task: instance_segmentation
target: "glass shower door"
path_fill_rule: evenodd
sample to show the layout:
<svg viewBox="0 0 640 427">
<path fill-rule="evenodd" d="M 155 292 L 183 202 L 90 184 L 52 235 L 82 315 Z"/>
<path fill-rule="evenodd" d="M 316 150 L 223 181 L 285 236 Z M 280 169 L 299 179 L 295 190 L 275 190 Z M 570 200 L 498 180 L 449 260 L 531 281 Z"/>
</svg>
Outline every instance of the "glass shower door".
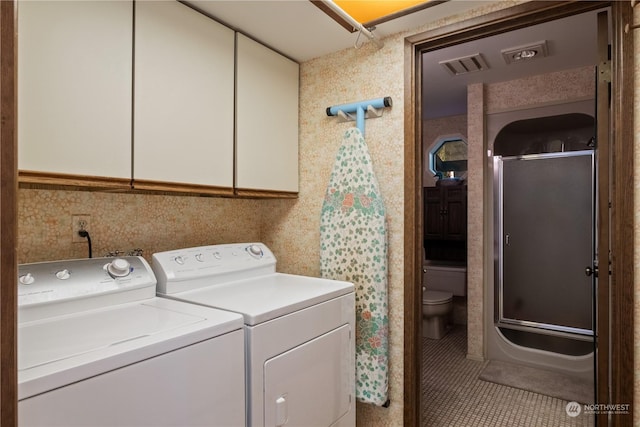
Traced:
<svg viewBox="0 0 640 427">
<path fill-rule="evenodd" d="M 593 278 L 585 276 L 585 267 L 593 264 L 594 256 L 594 159 L 592 150 L 496 158 L 500 217 L 498 222 L 500 227 L 498 283 L 498 324 L 502 326 L 536 330 L 543 333 L 565 333 L 593 335 Z"/>
</svg>

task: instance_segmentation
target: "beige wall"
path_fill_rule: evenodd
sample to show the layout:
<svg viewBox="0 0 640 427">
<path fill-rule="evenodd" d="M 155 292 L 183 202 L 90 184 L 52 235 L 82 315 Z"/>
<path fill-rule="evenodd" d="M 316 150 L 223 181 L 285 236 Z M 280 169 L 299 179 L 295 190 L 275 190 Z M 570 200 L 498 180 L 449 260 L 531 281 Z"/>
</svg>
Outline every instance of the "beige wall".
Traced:
<svg viewBox="0 0 640 427">
<path fill-rule="evenodd" d="M 484 346 L 484 293 L 486 276 L 484 266 L 486 261 L 485 250 L 485 231 L 483 193 L 485 174 L 485 165 L 484 122 L 485 118 L 484 95 L 485 89 L 483 84 L 477 84 L 469 85 L 467 93 L 468 105 L 468 138 L 467 217 L 468 228 L 467 233 L 467 311 L 468 318 L 467 325 L 467 357 L 476 360 L 484 360 Z"/>
<path fill-rule="evenodd" d="M 254 218 L 260 217 L 260 208 L 257 201 L 216 198 L 104 193 L 81 191 L 61 191 L 21 189 L 19 193 L 18 220 L 18 263 L 87 257 L 87 243 L 72 243 L 72 214 L 90 214 L 90 234 L 95 258 L 116 250 L 127 252 L 132 249 L 141 248 L 146 259 L 150 261 L 150 256 L 155 252 L 179 248 L 236 241 L 257 241 L 260 237 L 260 221 Z"/>
</svg>

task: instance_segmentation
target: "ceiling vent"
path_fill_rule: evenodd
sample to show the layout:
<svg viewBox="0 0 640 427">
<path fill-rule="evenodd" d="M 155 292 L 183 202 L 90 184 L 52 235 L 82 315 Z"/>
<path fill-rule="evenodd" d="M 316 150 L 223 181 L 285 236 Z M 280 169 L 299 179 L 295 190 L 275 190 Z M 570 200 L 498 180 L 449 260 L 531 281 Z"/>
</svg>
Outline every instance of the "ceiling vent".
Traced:
<svg viewBox="0 0 640 427">
<path fill-rule="evenodd" d="M 548 55 L 547 40 L 540 41 L 517 47 L 500 50 L 503 58 L 507 64 L 528 61 L 534 59 L 545 57 Z"/>
<path fill-rule="evenodd" d="M 454 76 L 485 70 L 489 69 L 481 54 L 477 53 L 472 55 L 439 62 L 448 72 Z"/>
</svg>

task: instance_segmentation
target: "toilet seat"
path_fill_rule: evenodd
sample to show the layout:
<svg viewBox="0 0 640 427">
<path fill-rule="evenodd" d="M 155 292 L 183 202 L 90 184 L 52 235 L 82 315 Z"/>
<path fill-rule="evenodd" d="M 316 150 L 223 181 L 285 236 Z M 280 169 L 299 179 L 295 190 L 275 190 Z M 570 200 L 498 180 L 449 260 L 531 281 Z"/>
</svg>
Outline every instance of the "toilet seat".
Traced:
<svg viewBox="0 0 640 427">
<path fill-rule="evenodd" d="M 437 291 L 423 291 L 423 304 L 428 305 L 432 305 L 448 303 L 452 300 L 453 294 L 449 292 Z"/>
</svg>

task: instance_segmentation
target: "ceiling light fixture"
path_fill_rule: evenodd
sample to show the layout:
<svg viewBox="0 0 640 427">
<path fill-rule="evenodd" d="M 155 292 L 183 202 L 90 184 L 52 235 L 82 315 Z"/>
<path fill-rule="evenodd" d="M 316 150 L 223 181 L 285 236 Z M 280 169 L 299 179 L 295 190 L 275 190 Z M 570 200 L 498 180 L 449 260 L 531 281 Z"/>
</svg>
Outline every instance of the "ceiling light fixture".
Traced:
<svg viewBox="0 0 640 427">
<path fill-rule="evenodd" d="M 532 58 L 537 55 L 537 51 L 535 50 L 524 50 L 515 54 L 514 57 L 515 60 L 523 60 Z"/>
<path fill-rule="evenodd" d="M 341 13 L 337 13 L 332 6 L 326 3 L 335 3 L 338 8 L 358 22 L 362 24 L 366 29 L 437 5 L 450 0 L 356 0 L 308 0 L 349 31 L 354 32 L 359 31 L 349 20 L 345 20 Z"/>
<path fill-rule="evenodd" d="M 520 46 L 501 50 L 503 58 L 507 64 L 544 57 L 548 56 L 547 41 L 543 40 L 538 42 L 529 44 L 524 46 Z"/>
<path fill-rule="evenodd" d="M 374 42 L 379 48 L 383 48 L 383 42 L 377 38 L 372 32 L 376 27 L 372 27 L 368 28 L 364 26 L 345 11 L 336 3 L 332 0 L 311 0 L 316 6 L 322 10 L 339 23 L 345 28 L 352 32 L 359 32 L 358 37 L 356 40 L 354 47 L 359 48 L 358 42 L 360 35 L 363 34 L 370 40 Z"/>
</svg>

